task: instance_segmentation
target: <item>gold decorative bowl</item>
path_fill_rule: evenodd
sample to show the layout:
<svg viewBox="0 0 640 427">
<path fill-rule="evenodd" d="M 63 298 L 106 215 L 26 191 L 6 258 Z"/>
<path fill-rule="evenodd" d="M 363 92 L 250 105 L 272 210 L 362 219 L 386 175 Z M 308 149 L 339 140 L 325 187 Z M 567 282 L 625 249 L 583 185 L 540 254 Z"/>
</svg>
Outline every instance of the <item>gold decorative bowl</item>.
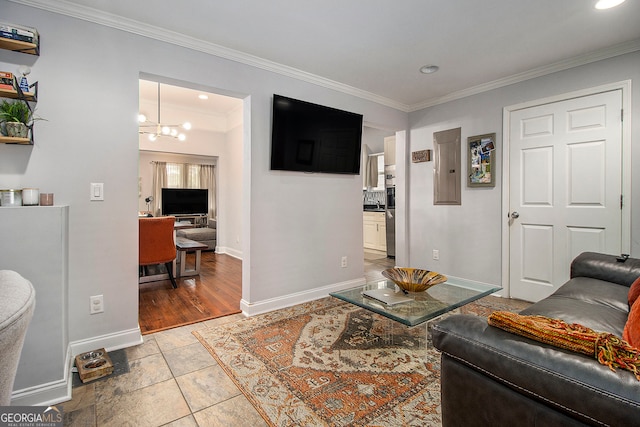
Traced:
<svg viewBox="0 0 640 427">
<path fill-rule="evenodd" d="M 383 276 L 391 280 L 404 290 L 411 292 L 422 292 L 435 285 L 445 282 L 448 278 L 441 274 L 432 271 L 413 268 L 390 268 L 381 272 Z"/>
</svg>

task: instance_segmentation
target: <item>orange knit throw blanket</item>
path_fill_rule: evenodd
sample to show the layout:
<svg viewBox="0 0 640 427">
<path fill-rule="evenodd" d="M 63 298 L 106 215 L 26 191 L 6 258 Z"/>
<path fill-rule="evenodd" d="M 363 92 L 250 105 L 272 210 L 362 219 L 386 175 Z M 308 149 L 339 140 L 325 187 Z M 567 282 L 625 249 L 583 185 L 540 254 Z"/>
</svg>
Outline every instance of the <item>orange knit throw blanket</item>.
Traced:
<svg viewBox="0 0 640 427">
<path fill-rule="evenodd" d="M 561 348 L 595 357 L 600 363 L 607 366 L 613 371 L 618 367 L 632 372 L 639 381 L 640 379 L 640 350 L 630 346 L 626 341 L 610 333 L 598 332 L 578 324 L 569 324 L 561 320 L 534 315 L 526 316 L 504 311 L 495 311 L 488 318 L 489 325 L 535 340 Z"/>
</svg>

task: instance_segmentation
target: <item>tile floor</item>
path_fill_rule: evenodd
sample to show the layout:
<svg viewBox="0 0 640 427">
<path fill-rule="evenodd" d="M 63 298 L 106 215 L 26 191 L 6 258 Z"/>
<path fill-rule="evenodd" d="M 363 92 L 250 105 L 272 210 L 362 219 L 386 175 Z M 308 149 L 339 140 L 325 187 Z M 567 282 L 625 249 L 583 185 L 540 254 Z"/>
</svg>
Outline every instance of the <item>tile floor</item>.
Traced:
<svg viewBox="0 0 640 427">
<path fill-rule="evenodd" d="M 185 426 L 266 426 L 265 422 L 213 358 L 191 333 L 195 330 L 216 326 L 222 323 L 237 320 L 243 316 L 238 314 L 143 336 L 144 344 L 126 349 L 130 367 L 129 373 L 75 387 L 71 401 L 63 403 L 64 427 L 89 426 L 134 426 L 138 427 L 149 426 Z"/>
<path fill-rule="evenodd" d="M 387 268 L 395 267 L 395 259 L 387 258 L 385 253 L 377 251 L 365 250 L 364 265 L 364 275 L 367 282 L 373 281 L 382 278 L 381 271 Z"/>
<path fill-rule="evenodd" d="M 126 349 L 131 372 L 72 388 L 72 400 L 62 403 L 65 427 L 144 426 L 200 427 L 213 426 L 254 427 L 267 425 L 263 419 L 208 352 L 190 332 L 211 327 L 243 318 L 242 313 L 143 336 L 144 344 Z M 394 265 L 394 260 L 372 252 L 365 257 L 365 279 L 370 281 L 382 278 L 380 271 Z"/>
</svg>

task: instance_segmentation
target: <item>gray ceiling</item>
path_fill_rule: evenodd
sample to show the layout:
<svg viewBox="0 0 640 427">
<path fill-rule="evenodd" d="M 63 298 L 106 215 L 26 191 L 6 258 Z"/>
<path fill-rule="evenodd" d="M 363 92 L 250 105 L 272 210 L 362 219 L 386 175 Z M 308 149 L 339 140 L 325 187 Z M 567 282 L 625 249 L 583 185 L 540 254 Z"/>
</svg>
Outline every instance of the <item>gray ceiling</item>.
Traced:
<svg viewBox="0 0 640 427">
<path fill-rule="evenodd" d="M 601 11 L 594 8 L 595 0 L 263 0 L 192 0 L 185 2 L 170 0 L 66 0 L 83 13 L 101 15 L 149 30 L 164 29 L 178 37 L 187 36 L 225 49 L 240 60 L 318 77 L 347 91 L 408 111 L 434 104 L 448 97 L 462 96 L 471 92 L 618 54 L 640 49 L 640 0 L 628 0 L 617 8 Z M 424 64 L 437 64 L 441 71 L 431 75 L 422 75 L 418 70 Z M 34 1 L 42 4 L 54 2 Z"/>
</svg>

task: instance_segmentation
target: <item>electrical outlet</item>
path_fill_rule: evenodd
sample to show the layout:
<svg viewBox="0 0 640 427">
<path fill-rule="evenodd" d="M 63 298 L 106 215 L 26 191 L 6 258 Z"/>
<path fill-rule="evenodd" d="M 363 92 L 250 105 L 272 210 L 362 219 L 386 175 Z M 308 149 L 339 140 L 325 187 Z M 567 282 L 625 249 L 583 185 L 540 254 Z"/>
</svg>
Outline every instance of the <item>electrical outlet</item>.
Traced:
<svg viewBox="0 0 640 427">
<path fill-rule="evenodd" d="M 347 256 L 343 256 L 341 259 L 341 266 L 342 268 L 346 268 L 348 263 L 347 258 Z"/>
<path fill-rule="evenodd" d="M 95 314 L 104 312 L 104 304 L 103 295 L 96 295 L 90 297 L 90 314 Z"/>
<path fill-rule="evenodd" d="M 440 250 L 434 249 L 432 253 L 433 260 L 439 260 L 439 251 Z"/>
</svg>

